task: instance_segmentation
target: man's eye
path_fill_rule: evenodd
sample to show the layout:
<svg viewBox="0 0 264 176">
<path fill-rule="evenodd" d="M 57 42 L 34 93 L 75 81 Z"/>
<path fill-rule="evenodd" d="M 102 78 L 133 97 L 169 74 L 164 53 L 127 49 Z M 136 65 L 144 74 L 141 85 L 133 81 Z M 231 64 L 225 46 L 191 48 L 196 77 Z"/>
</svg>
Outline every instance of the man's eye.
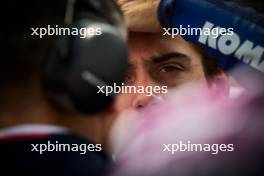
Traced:
<svg viewBox="0 0 264 176">
<path fill-rule="evenodd" d="M 152 75 L 153 79 L 157 82 L 162 85 L 166 85 L 170 87 L 176 86 L 182 79 L 184 75 L 185 71 L 185 67 L 181 65 L 177 64 L 166 64 L 162 65 L 161 65 L 155 69 L 157 70 L 153 72 Z"/>
<path fill-rule="evenodd" d="M 182 67 L 173 65 L 169 65 L 162 67 L 159 72 L 162 73 L 167 73 L 179 71 L 183 71 L 184 69 Z"/>
<path fill-rule="evenodd" d="M 173 66 L 167 66 L 163 67 L 160 71 L 160 72 L 167 73 L 167 72 L 171 72 L 179 70 L 179 69 Z"/>
</svg>

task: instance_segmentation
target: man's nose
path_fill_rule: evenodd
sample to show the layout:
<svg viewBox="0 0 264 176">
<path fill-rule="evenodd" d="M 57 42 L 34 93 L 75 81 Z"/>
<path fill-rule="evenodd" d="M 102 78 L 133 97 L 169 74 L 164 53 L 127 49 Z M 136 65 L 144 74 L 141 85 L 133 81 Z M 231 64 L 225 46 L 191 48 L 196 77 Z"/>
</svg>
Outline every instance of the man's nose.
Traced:
<svg viewBox="0 0 264 176">
<path fill-rule="evenodd" d="M 134 83 L 134 86 L 138 87 L 139 86 L 143 87 L 144 89 L 144 93 L 136 93 L 136 95 L 134 95 L 134 97 L 131 103 L 132 107 L 137 110 L 142 110 L 148 107 L 154 106 L 155 105 L 159 103 L 161 99 L 162 99 L 160 95 L 156 95 L 154 91 L 153 90 L 155 86 L 158 86 L 151 78 L 149 74 L 141 70 L 143 72 L 138 72 L 137 77 L 137 78 Z M 151 92 L 152 93 L 148 92 L 147 87 L 151 87 L 152 88 Z"/>
<path fill-rule="evenodd" d="M 159 95 L 152 94 L 151 96 L 147 96 L 147 94 L 137 94 L 137 95 L 133 101 L 132 104 L 133 108 L 134 108 L 139 111 L 140 111 L 148 107 L 151 107 L 157 105 L 162 101 L 162 97 Z"/>
</svg>

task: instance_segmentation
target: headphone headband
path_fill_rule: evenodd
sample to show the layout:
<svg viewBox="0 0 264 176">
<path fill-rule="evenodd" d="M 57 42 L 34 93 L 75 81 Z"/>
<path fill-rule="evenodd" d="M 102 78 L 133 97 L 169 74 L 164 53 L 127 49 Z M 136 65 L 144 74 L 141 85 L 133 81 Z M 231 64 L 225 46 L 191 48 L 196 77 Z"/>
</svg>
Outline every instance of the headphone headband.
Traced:
<svg viewBox="0 0 264 176">
<path fill-rule="evenodd" d="M 111 104 L 115 96 L 107 96 L 101 93 L 97 93 L 99 89 L 97 86 L 108 85 L 121 84 L 125 76 L 127 65 L 128 52 L 125 38 L 117 28 L 106 22 L 110 21 L 101 17 L 106 16 L 99 13 L 103 11 L 103 9 L 98 11 L 96 6 L 101 7 L 100 3 L 109 2 L 108 1 L 85 1 L 85 6 L 91 10 L 84 11 L 81 7 L 81 12 L 76 9 L 77 3 L 80 1 L 72 0 L 68 0 L 65 16 L 65 23 L 69 26 L 73 26 L 79 29 L 84 28 L 95 28 L 97 27 L 101 29 L 101 35 L 96 35 L 88 36 L 85 38 L 80 38 L 80 36 L 59 36 L 53 47 L 44 72 L 44 85 L 48 96 L 53 104 L 65 111 L 77 111 L 83 113 L 93 113 L 101 111 Z M 83 13 L 81 17 L 76 16 L 77 13 Z M 91 2 L 91 6 L 88 5 Z M 92 74 L 92 79 L 90 79 Z"/>
<path fill-rule="evenodd" d="M 65 15 L 64 22 L 66 25 L 70 25 L 73 21 L 73 17 L 75 9 L 74 8 L 76 1 L 77 0 L 68 0 L 67 3 L 66 9 L 65 11 Z"/>
</svg>

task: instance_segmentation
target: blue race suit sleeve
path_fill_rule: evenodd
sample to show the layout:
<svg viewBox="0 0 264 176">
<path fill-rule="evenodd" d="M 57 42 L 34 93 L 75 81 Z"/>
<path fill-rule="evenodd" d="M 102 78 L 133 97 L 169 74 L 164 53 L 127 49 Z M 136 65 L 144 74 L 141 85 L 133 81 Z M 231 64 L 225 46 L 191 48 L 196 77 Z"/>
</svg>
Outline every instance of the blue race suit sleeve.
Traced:
<svg viewBox="0 0 264 176">
<path fill-rule="evenodd" d="M 191 42 L 200 44 L 211 54 L 215 56 L 219 65 L 224 69 L 228 70 L 240 63 L 249 66 L 249 68 L 260 73 L 264 73 L 264 16 L 249 8 L 243 8 L 230 1 L 216 0 L 161 0 L 159 5 L 158 14 L 161 25 L 165 28 L 178 28 L 182 27 L 187 28 L 202 28 L 200 29 L 209 28 L 211 29 L 218 28 L 232 29 L 232 35 L 221 35 L 214 37 L 211 35 L 199 35 L 201 34 L 193 35 L 183 35 L 182 37 Z"/>
</svg>

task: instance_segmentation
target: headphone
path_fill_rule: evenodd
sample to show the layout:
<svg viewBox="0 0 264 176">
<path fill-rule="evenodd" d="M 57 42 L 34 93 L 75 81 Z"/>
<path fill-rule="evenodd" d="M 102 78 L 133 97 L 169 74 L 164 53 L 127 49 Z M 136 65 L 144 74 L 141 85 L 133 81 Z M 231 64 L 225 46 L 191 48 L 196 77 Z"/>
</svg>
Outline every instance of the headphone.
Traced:
<svg viewBox="0 0 264 176">
<path fill-rule="evenodd" d="M 84 38 L 79 35 L 59 36 L 52 47 L 46 64 L 44 68 L 44 76 L 43 83 L 45 92 L 47 95 L 49 100 L 62 111 L 75 111 L 86 114 L 91 113 L 95 113 L 103 110 L 109 106 L 115 97 L 115 94 L 108 96 L 102 93 L 98 93 L 99 88 L 96 86 L 110 86 L 114 84 L 121 85 L 127 69 L 128 51 L 125 38 L 117 28 L 110 24 L 101 15 L 103 9 L 98 10 L 105 1 L 86 0 L 82 2 L 90 9 L 82 12 L 76 12 L 75 5 L 80 0 L 68 0 L 66 10 L 64 23 L 70 28 L 74 27 L 79 29 L 86 28 L 97 28 L 101 29 L 100 35 L 92 34 L 87 34 Z M 80 18 L 74 20 L 75 13 L 83 13 L 84 15 Z"/>
</svg>

